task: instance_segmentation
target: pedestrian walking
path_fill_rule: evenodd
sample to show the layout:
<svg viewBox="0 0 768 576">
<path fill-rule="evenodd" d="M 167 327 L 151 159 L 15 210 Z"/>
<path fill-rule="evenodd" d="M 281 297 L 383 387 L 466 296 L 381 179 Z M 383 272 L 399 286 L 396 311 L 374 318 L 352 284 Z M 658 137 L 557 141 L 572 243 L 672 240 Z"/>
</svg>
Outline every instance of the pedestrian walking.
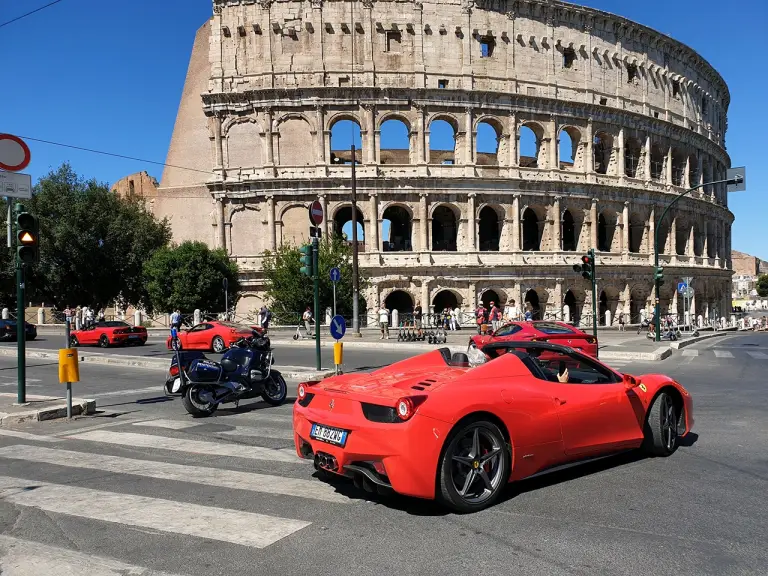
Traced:
<svg viewBox="0 0 768 576">
<path fill-rule="evenodd" d="M 483 334 L 487 329 L 487 311 L 481 302 L 475 311 L 475 315 L 477 327 L 478 334 Z"/>
<path fill-rule="evenodd" d="M 260 325 L 266 335 L 268 331 L 268 327 L 272 317 L 272 313 L 271 312 L 266 305 L 263 305 L 260 310 L 259 315 L 260 313 Z"/>
<path fill-rule="evenodd" d="M 389 311 L 383 303 L 379 308 L 378 313 L 379 321 L 381 333 L 380 339 L 389 339 L 389 318 L 390 316 Z"/>
<path fill-rule="evenodd" d="M 491 310 L 490 308 L 489 318 L 491 322 L 492 330 L 494 331 L 498 329 L 500 323 L 501 315 L 500 309 L 496 305 L 494 301 L 490 301 Z"/>
<path fill-rule="evenodd" d="M 312 325 L 314 321 L 310 305 L 309 307 L 308 305 L 302 317 L 308 337 L 313 336 Z"/>
<path fill-rule="evenodd" d="M 418 332 L 419 336 L 423 335 L 422 334 L 422 322 L 423 312 L 422 307 L 419 300 L 414 309 L 413 315 L 414 321 L 414 325 Z"/>
<path fill-rule="evenodd" d="M 100 308 L 97 316 L 98 322 L 104 322 L 105 320 L 105 310 L 102 308 Z"/>
<path fill-rule="evenodd" d="M 625 315 L 622 311 L 621 313 L 620 311 L 618 320 L 619 324 L 619 331 L 625 331 Z"/>
<path fill-rule="evenodd" d="M 175 330 L 180 330 L 182 325 L 182 317 L 179 309 L 175 309 L 171 316 L 171 327 L 177 329 Z"/>
</svg>

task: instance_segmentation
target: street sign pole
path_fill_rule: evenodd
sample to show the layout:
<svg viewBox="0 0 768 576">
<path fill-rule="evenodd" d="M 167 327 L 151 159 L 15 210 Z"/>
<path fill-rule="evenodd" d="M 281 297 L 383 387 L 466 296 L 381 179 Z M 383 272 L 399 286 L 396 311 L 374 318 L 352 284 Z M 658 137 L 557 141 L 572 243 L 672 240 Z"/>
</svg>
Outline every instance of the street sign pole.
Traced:
<svg viewBox="0 0 768 576">
<path fill-rule="evenodd" d="M 17 403 L 22 404 L 26 403 L 26 375 L 25 352 L 25 340 L 26 336 L 25 329 L 25 281 L 24 266 L 21 262 L 17 261 L 16 266 L 17 298 L 17 375 L 18 379 L 17 394 Z"/>
<path fill-rule="evenodd" d="M 596 342 L 598 342 L 597 327 L 597 310 L 596 301 L 597 297 L 596 292 L 596 266 L 595 249 L 591 247 L 588 252 L 591 257 L 592 263 L 592 273 L 591 277 L 592 295 L 593 337 L 594 336 Z M 599 349 L 596 353 L 596 358 L 599 354 Z"/>
<path fill-rule="evenodd" d="M 316 369 L 321 371 L 321 348 L 320 325 L 320 312 L 319 289 L 318 259 L 319 253 L 319 242 L 318 238 L 313 238 L 312 245 L 314 280 L 314 307 L 315 327 L 316 361 Z"/>
<path fill-rule="evenodd" d="M 336 316 L 336 284 L 337 283 L 333 282 L 333 316 Z"/>
<path fill-rule="evenodd" d="M 336 297 L 336 285 L 340 278 L 340 269 L 337 267 L 333 267 L 330 271 L 330 278 L 332 282 L 333 288 L 333 314 L 334 318 L 337 314 Z"/>
<path fill-rule="evenodd" d="M 351 178 L 352 210 L 352 286 L 353 294 L 352 309 L 353 307 L 352 330 L 354 337 L 361 337 L 359 322 L 359 283 L 357 229 L 357 204 L 356 181 L 356 152 L 355 145 L 351 144 Z"/>
<path fill-rule="evenodd" d="M 66 394 L 67 414 L 67 418 L 70 419 L 72 418 L 72 389 L 71 382 L 67 381 L 66 384 Z M 71 346 L 71 336 L 70 332 L 71 328 L 70 325 L 71 319 L 68 315 L 65 318 L 65 338 L 66 340 L 64 348 L 68 350 Z"/>
</svg>

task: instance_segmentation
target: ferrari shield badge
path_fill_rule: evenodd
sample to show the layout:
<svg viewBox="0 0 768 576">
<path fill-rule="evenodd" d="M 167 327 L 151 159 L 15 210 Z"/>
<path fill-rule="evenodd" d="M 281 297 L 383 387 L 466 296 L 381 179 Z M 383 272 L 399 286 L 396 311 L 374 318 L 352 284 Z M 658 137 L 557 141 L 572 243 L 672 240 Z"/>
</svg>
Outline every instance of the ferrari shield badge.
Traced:
<svg viewBox="0 0 768 576">
<path fill-rule="evenodd" d="M 646 386 L 642 383 L 640 385 L 639 383 L 639 387 L 643 392 L 647 392 L 647 390 Z"/>
<path fill-rule="evenodd" d="M 329 410 L 333 410 L 335 403 L 333 399 L 332 398 L 329 404 Z"/>
</svg>

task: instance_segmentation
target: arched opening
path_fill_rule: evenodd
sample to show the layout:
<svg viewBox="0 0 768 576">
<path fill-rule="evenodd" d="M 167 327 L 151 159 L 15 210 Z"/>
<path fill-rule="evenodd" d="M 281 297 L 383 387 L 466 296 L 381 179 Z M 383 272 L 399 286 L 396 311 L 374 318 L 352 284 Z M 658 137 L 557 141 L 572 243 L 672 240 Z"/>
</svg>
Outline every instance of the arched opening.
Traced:
<svg viewBox="0 0 768 576">
<path fill-rule="evenodd" d="M 562 233 L 561 237 L 562 245 L 562 250 L 567 251 L 574 251 L 577 249 L 576 228 L 573 216 L 569 210 L 565 210 L 562 217 Z"/>
<path fill-rule="evenodd" d="M 686 169 L 686 155 L 682 153 L 677 149 L 673 149 L 672 158 L 672 184 L 676 186 L 683 186 L 684 184 Z"/>
<path fill-rule="evenodd" d="M 429 151 L 429 164 L 453 164 L 457 163 L 455 150 L 456 146 L 456 130 L 454 126 L 446 120 L 440 119 L 436 119 L 431 122 L 429 126 Z"/>
<path fill-rule="evenodd" d="M 599 325 L 604 326 L 607 324 L 605 322 L 606 318 L 606 312 L 608 309 L 608 300 L 607 296 L 605 292 L 601 292 L 599 297 L 598 316 L 599 314 L 598 323 Z"/>
<path fill-rule="evenodd" d="M 443 290 L 438 292 L 433 299 L 434 313 L 439 314 L 447 308 L 455 309 L 460 306 L 460 300 L 454 292 L 449 290 Z"/>
<path fill-rule="evenodd" d="M 382 123 L 380 127 L 380 164 L 410 164 L 410 144 L 409 129 L 407 125 L 404 121 L 397 119 L 389 119 Z"/>
<path fill-rule="evenodd" d="M 703 234 L 700 226 L 695 222 L 693 226 L 694 234 L 694 255 L 698 257 L 703 256 L 704 244 L 704 234 Z"/>
<path fill-rule="evenodd" d="M 700 184 L 700 177 L 698 169 L 698 158 L 694 155 L 690 155 L 688 158 L 688 180 L 691 188 Z"/>
<path fill-rule="evenodd" d="M 499 165 L 498 154 L 500 136 L 501 134 L 497 127 L 486 121 L 477 124 L 476 151 L 476 165 Z"/>
<path fill-rule="evenodd" d="M 303 117 L 290 116 L 281 120 L 278 125 L 277 146 L 277 155 L 280 166 L 314 165 L 317 160 L 317 155 L 311 152 L 313 138 L 310 125 Z M 302 150 L 306 153 L 296 153 Z"/>
<path fill-rule="evenodd" d="M 630 318 L 628 319 L 628 323 L 639 323 L 643 317 L 642 312 L 646 307 L 647 300 L 649 293 L 647 288 L 638 286 L 631 289 L 630 294 Z"/>
<path fill-rule="evenodd" d="M 605 132 L 599 132 L 595 134 L 593 143 L 594 165 L 595 172 L 599 174 L 608 174 L 613 153 L 613 137 Z"/>
<path fill-rule="evenodd" d="M 444 205 L 440 205 L 434 210 L 432 218 L 432 251 L 457 251 L 457 240 L 458 226 L 456 214 L 452 209 Z"/>
<path fill-rule="evenodd" d="M 599 301 L 599 316 L 598 323 L 603 326 L 615 324 L 619 302 L 619 298 L 618 291 L 612 288 L 607 288 L 600 292 Z M 607 323 L 606 312 L 610 312 L 610 324 Z"/>
<path fill-rule="evenodd" d="M 581 136 L 580 132 L 576 128 L 568 126 L 563 128 L 560 132 L 558 148 L 559 166 L 560 170 L 574 170 L 581 167 L 576 165 L 576 158 Z"/>
<path fill-rule="evenodd" d="M 539 320 L 542 318 L 540 300 L 538 293 L 533 289 L 529 289 L 526 293 L 524 299 L 524 312 L 528 310 L 530 305 L 533 320 Z"/>
<path fill-rule="evenodd" d="M 568 307 L 568 315 L 563 317 L 564 322 L 570 322 L 575 325 L 578 325 L 580 317 L 580 312 L 576 298 L 573 292 L 569 289 L 564 296 L 563 305 Z"/>
<path fill-rule="evenodd" d="M 641 217 L 635 213 L 630 216 L 629 229 L 629 251 L 635 253 L 641 252 L 642 245 L 645 235 L 645 223 Z"/>
<path fill-rule="evenodd" d="M 675 248 L 676 254 L 681 255 L 685 255 L 689 240 L 689 232 L 690 228 L 685 222 L 679 221 L 677 224 L 676 235 L 675 233 L 676 244 Z"/>
<path fill-rule="evenodd" d="M 598 218 L 598 250 L 604 252 L 612 252 L 617 220 L 616 214 L 606 211 L 600 214 Z"/>
<path fill-rule="evenodd" d="M 388 206 L 383 213 L 382 224 L 383 252 L 412 251 L 412 219 L 410 213 L 406 209 L 401 206 Z"/>
<path fill-rule="evenodd" d="M 522 220 L 523 234 L 523 251 L 539 251 L 541 242 L 541 233 L 538 216 L 534 210 L 530 207 L 525 209 Z"/>
<path fill-rule="evenodd" d="M 543 129 L 538 124 L 532 123 L 524 124 L 520 127 L 519 144 L 519 165 L 523 167 L 537 168 L 545 166 L 541 157 L 542 149 L 541 144 L 543 137 Z"/>
<path fill-rule="evenodd" d="M 497 291 L 490 289 L 483 292 L 481 299 L 483 306 L 490 311 L 491 303 L 494 303 L 498 308 L 502 303 Z"/>
<path fill-rule="evenodd" d="M 706 237 L 707 235 L 707 255 L 710 259 L 716 257 L 717 253 L 718 237 L 716 231 L 712 228 L 708 226 Z"/>
<path fill-rule="evenodd" d="M 625 164 L 624 168 L 626 176 L 634 178 L 638 176 L 639 163 L 642 156 L 642 147 L 639 141 L 633 138 L 629 138 L 625 140 Z"/>
<path fill-rule="evenodd" d="M 351 149 L 353 143 L 356 149 L 355 154 L 355 164 L 361 164 L 363 156 L 361 130 L 360 126 L 355 120 L 347 119 L 343 119 L 335 122 L 331 127 L 331 164 L 352 164 Z M 303 143 L 305 147 L 309 143 Z"/>
<path fill-rule="evenodd" d="M 658 145 L 653 145 L 651 149 L 650 167 L 651 179 L 658 181 L 662 179 L 664 168 L 664 154 L 661 150 Z"/>
<path fill-rule="evenodd" d="M 352 241 L 352 206 L 344 206 L 337 211 L 333 220 L 333 233 L 342 237 L 345 241 L 351 245 Z M 357 233 L 358 251 L 365 251 L 365 236 L 363 223 L 364 221 L 363 215 L 358 207 L 356 216 L 357 224 Z"/>
<path fill-rule="evenodd" d="M 408 292 L 401 290 L 395 290 L 386 297 L 384 304 L 387 309 L 391 312 L 394 310 L 398 310 L 399 314 L 412 313 L 414 304 L 411 296 Z"/>
<path fill-rule="evenodd" d="M 659 254 L 663 254 L 667 253 L 667 243 L 669 232 L 669 224 L 665 220 L 658 228 L 658 248 Z"/>
<path fill-rule="evenodd" d="M 479 233 L 480 251 L 499 251 L 500 229 L 500 222 L 497 212 L 489 206 L 485 206 L 480 212 L 479 217 Z"/>
<path fill-rule="evenodd" d="M 255 123 L 249 122 L 241 122 L 234 125 L 228 130 L 226 139 L 228 168 L 247 168 L 258 167 L 262 165 L 262 140 L 259 127 Z"/>
</svg>

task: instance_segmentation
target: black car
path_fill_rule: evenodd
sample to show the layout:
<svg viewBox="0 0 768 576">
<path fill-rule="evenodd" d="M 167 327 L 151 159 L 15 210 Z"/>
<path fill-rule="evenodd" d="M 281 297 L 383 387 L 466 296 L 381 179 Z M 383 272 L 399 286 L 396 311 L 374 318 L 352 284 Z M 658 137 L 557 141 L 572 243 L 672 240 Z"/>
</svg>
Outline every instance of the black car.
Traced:
<svg viewBox="0 0 768 576">
<path fill-rule="evenodd" d="M 9 319 L 7 320 L 0 320 L 0 341 L 17 341 L 17 320 Z M 26 340 L 34 340 L 37 336 L 37 330 L 36 325 L 26 322 L 25 324 Z"/>
</svg>

